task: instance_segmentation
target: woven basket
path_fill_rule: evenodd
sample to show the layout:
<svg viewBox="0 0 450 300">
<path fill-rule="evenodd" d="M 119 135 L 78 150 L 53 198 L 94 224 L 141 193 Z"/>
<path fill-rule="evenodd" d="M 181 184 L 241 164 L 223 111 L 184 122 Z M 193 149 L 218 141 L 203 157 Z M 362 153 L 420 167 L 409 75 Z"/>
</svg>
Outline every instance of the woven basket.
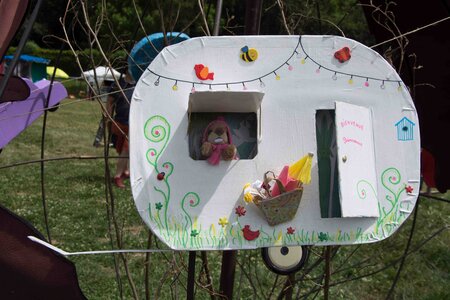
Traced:
<svg viewBox="0 0 450 300">
<path fill-rule="evenodd" d="M 262 211 L 267 221 L 270 226 L 274 226 L 278 224 L 292 220 L 295 216 L 297 212 L 302 196 L 304 188 L 300 187 L 287 193 L 284 187 L 278 179 L 274 177 L 273 179 L 275 180 L 280 190 L 281 194 L 277 196 L 264 199 L 258 198 L 260 197 L 255 197 L 254 202 L 257 207 Z M 268 181 L 267 172 L 264 179 L 267 184 Z"/>
</svg>

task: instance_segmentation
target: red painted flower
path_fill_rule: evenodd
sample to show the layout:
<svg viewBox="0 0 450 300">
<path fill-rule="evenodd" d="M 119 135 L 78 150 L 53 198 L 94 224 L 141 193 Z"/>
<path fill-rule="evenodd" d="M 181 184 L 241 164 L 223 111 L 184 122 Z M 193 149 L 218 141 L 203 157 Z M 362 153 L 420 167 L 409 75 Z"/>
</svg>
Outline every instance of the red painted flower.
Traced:
<svg viewBox="0 0 450 300">
<path fill-rule="evenodd" d="M 246 212 L 245 206 L 244 208 L 243 206 L 239 206 L 235 208 L 235 212 L 239 217 L 244 216 L 245 216 Z"/>
<path fill-rule="evenodd" d="M 294 234 L 295 230 L 295 228 L 289 227 L 287 229 L 287 234 Z"/>
<path fill-rule="evenodd" d="M 407 193 L 412 193 L 413 191 L 413 187 L 411 186 L 405 186 L 405 189 Z"/>
</svg>

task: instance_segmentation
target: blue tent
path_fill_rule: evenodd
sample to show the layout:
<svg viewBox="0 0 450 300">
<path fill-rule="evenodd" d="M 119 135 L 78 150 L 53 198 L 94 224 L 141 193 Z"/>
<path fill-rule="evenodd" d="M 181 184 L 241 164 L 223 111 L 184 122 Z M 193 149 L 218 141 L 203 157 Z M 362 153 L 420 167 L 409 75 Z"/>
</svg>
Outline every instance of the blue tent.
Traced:
<svg viewBox="0 0 450 300">
<path fill-rule="evenodd" d="M 47 78 L 46 67 L 50 62 L 50 60 L 45 58 L 22 54 L 19 58 L 18 64 L 17 64 L 13 73 L 15 75 L 31 79 L 34 82 Z M 7 65 L 12 61 L 14 55 L 5 55 L 4 59 Z"/>
<path fill-rule="evenodd" d="M 141 39 L 133 48 L 128 59 L 129 70 L 135 81 L 138 81 L 143 72 L 158 54 L 165 46 L 164 35 L 163 33 L 155 33 Z M 183 33 L 173 32 L 169 32 L 166 34 L 169 45 L 175 44 L 183 41 L 189 39 L 189 36 Z"/>
</svg>

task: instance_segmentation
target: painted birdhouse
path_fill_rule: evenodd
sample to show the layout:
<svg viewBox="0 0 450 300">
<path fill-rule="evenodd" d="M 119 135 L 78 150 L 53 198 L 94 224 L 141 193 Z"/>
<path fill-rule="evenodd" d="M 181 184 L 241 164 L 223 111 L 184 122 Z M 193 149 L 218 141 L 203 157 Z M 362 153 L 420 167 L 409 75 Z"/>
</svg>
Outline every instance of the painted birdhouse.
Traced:
<svg viewBox="0 0 450 300">
<path fill-rule="evenodd" d="M 375 51 L 350 39 L 334 36 L 224 36 L 195 38 L 164 48 L 144 72 L 136 86 L 131 104 L 130 119 L 130 143 L 131 185 L 136 207 L 145 223 L 164 242 L 173 249 L 192 250 L 246 249 L 282 245 L 338 245 L 376 242 L 393 234 L 409 216 L 415 205 L 420 182 L 420 138 L 418 132 L 418 117 L 412 100 L 401 79 L 389 63 Z M 308 153 L 313 155 L 310 161 L 310 184 L 302 186 L 301 201 L 295 203 L 296 212 L 288 218 L 269 224 L 262 211 L 244 195 L 243 188 L 262 179 L 268 170 L 279 175 L 285 166 L 293 164 Z M 213 166 L 202 156 L 201 147 L 205 128 L 219 117 L 225 121 L 237 151 L 235 158 Z M 239 55 L 243 44 L 258 49 L 259 58 L 256 64 L 244 62 Z M 197 61 L 214 71 L 214 80 L 200 80 L 192 68 Z M 352 48 L 351 59 L 342 64 L 333 59 L 334 52 L 344 47 Z"/>
<path fill-rule="evenodd" d="M 397 127 L 397 137 L 399 141 L 406 141 L 413 140 L 414 138 L 414 129 L 415 123 L 410 120 L 406 117 L 404 117 L 394 125 Z"/>
</svg>

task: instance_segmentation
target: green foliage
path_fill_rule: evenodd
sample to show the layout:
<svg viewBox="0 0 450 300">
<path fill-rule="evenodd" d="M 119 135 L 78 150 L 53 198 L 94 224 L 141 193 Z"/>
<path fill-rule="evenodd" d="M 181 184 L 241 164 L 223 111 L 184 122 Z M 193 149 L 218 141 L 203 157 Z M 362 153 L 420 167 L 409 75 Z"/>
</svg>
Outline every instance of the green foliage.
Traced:
<svg viewBox="0 0 450 300">
<path fill-rule="evenodd" d="M 73 40 L 71 41 L 80 62 L 82 70 L 87 70 L 100 65 L 105 65 L 107 59 L 116 67 L 135 43 L 147 35 L 163 31 L 183 31 L 191 37 L 206 35 L 203 18 L 198 16 L 199 10 L 197 1 L 160 1 L 159 5 L 150 1 L 138 0 L 135 6 L 125 1 L 106 1 L 101 5 L 87 4 L 91 26 L 95 27 L 102 49 L 106 54 L 106 60 L 100 53 L 98 45 L 92 42 L 93 37 L 87 35 L 88 30 L 82 15 L 75 12 L 81 7 L 78 2 L 74 1 L 76 9 L 70 10 L 68 17 L 73 17 L 73 28 L 68 24 L 64 24 L 69 35 Z M 265 35 L 287 34 L 286 26 L 292 34 L 331 34 L 342 35 L 341 31 L 348 37 L 369 45 L 373 40 L 368 30 L 365 18 L 361 7 L 357 5 L 357 1 L 339 0 L 326 0 L 307 1 L 285 0 L 282 4 L 286 19 L 285 26 L 279 5 L 269 2 L 263 2 L 260 34 Z M 60 42 L 50 35 L 63 37 L 61 18 L 66 8 L 55 1 L 46 1 L 23 53 L 51 59 L 51 65 L 55 64 L 59 54 Z M 223 5 L 220 35 L 244 34 L 245 14 L 245 1 L 227 1 Z M 58 66 L 72 76 L 80 76 L 81 71 L 74 54 L 69 50 L 63 50 Z M 208 25 L 211 31 L 214 25 L 215 9 L 214 1 L 206 1 L 204 8 Z M 54 49 L 44 49 L 39 47 L 45 46 Z M 14 47 L 7 52 L 13 53 Z"/>
<path fill-rule="evenodd" d="M 40 50 L 40 49 L 39 45 L 35 42 L 31 40 L 27 41 L 23 49 L 23 53 L 34 53 Z"/>
<path fill-rule="evenodd" d="M 145 36 L 156 32 L 169 31 L 183 31 L 192 37 L 205 35 L 204 23 L 201 17 L 194 20 L 199 12 L 198 1 L 189 1 L 177 0 L 156 2 L 143 0 L 136 0 L 132 2 L 120 1 L 87 2 L 86 6 L 91 25 L 98 32 L 100 41 L 105 51 L 111 53 L 118 49 L 131 49 L 133 44 Z M 342 35 L 336 26 L 340 28 L 346 36 L 367 44 L 372 41 L 362 9 L 356 0 L 322 0 L 308 1 L 286 0 L 282 2 L 287 24 L 292 34 L 333 34 Z M 61 24 L 61 19 L 65 12 L 67 6 L 61 5 L 60 1 L 51 0 L 45 2 L 35 23 L 30 38 L 41 47 L 59 49 L 60 41 L 54 37 L 64 38 L 65 34 L 62 29 L 64 25 L 69 36 L 76 41 L 76 45 L 79 49 L 90 48 L 90 39 L 86 36 L 87 30 L 80 3 L 76 1 L 71 2 L 65 24 Z M 246 1 L 231 0 L 223 3 L 220 35 L 236 34 L 241 36 L 244 32 Z M 263 1 L 260 34 L 265 35 L 287 34 L 280 8 L 276 2 Z M 205 1 L 204 10 L 209 28 L 213 29 L 215 14 L 215 1 Z M 13 45 L 18 44 L 16 39 Z"/>
<path fill-rule="evenodd" d="M 50 65 L 54 66 L 57 61 L 59 55 L 59 62 L 58 67 L 63 70 L 72 77 L 79 77 L 81 73 L 80 66 L 78 65 L 76 57 L 78 57 L 82 70 L 85 71 L 93 68 L 93 66 L 106 65 L 107 62 L 97 49 L 85 49 L 80 51 L 76 51 L 76 55 L 70 50 L 63 50 L 60 55 L 60 50 L 52 49 L 46 49 L 38 47 L 36 43 L 31 41 L 27 43 L 28 47 L 24 48 L 23 54 L 27 54 L 48 59 L 50 59 Z M 120 59 L 125 57 L 126 53 L 122 50 L 118 50 L 107 55 L 108 61 L 112 63 L 114 68 Z M 16 47 L 12 47 L 8 50 L 8 54 L 12 54 L 16 51 Z"/>
<path fill-rule="evenodd" d="M 76 97 L 82 98 L 86 98 L 87 96 L 87 85 L 86 81 L 80 78 L 81 79 L 75 79 L 63 80 L 62 82 L 67 91 L 69 96 L 72 95 Z"/>
</svg>

